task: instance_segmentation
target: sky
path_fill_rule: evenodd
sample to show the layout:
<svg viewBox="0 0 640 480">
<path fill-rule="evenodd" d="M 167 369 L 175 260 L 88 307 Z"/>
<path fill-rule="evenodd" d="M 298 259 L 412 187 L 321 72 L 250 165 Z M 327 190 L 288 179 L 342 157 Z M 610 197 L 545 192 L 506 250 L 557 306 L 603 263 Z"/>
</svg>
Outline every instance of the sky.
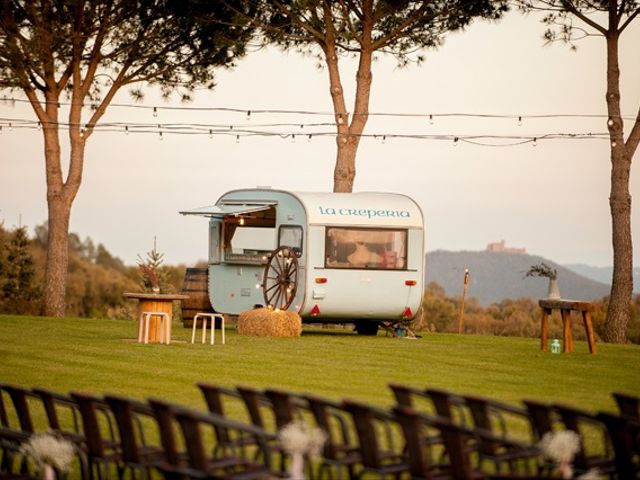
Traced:
<svg viewBox="0 0 640 480">
<path fill-rule="evenodd" d="M 392 58 L 381 57 L 374 63 L 370 113 L 398 115 L 372 115 L 364 133 L 377 137 L 361 139 L 354 190 L 399 192 L 414 198 L 424 211 L 426 250 L 484 250 L 488 243 L 500 241 L 561 264 L 612 265 L 610 214 L 608 204 L 610 181 L 609 141 L 603 139 L 542 140 L 545 134 L 606 133 L 605 77 L 605 41 L 599 37 L 583 39 L 576 53 L 563 44 L 544 45 L 539 17 L 511 12 L 499 23 L 475 22 L 466 31 L 449 35 L 441 49 L 426 52 L 426 63 L 400 69 Z M 153 133 L 96 132 L 87 142 L 83 182 L 72 209 L 70 230 L 103 245 L 129 265 L 152 249 L 155 241 L 167 264 L 193 265 L 207 256 L 207 220 L 202 218 L 180 216 L 178 211 L 212 204 L 228 190 L 263 186 L 298 191 L 332 191 L 336 150 L 334 137 L 315 135 L 309 141 L 307 132 L 335 132 L 331 126 L 311 128 L 310 123 L 331 122 L 332 115 L 267 114 L 259 110 L 277 110 L 331 113 L 327 71 L 318 69 L 314 59 L 272 48 L 254 52 L 238 62 L 237 68 L 218 72 L 215 91 L 198 91 L 193 102 L 182 105 L 177 98 L 165 102 L 154 89 L 145 88 L 145 100 L 136 105 L 125 90 L 115 100 L 102 122 L 153 124 Z M 27 103 L 0 101 L 0 124 L 4 122 L 0 142 L 0 219 L 8 229 L 22 224 L 30 229 L 47 221 L 42 134 L 36 129 L 8 128 L 6 119 L 36 119 Z M 640 105 L 640 68 L 635 47 L 640 44 L 640 20 L 621 37 L 622 114 L 634 118 Z M 240 137 L 239 143 L 234 135 L 182 135 L 156 132 L 155 124 L 232 125 L 236 130 L 274 123 L 291 125 L 270 128 L 283 136 Z M 403 135 L 518 135 L 539 140 L 509 147 L 504 139 L 482 140 L 499 146 L 480 146 L 461 141 L 393 138 Z M 353 103 L 355 64 L 352 59 L 341 59 L 342 77 L 349 106 Z M 640 214 L 636 203 L 632 216 L 635 265 L 640 263 L 638 227 Z M 640 172 L 632 168 L 631 196 L 640 198 Z M 212 110 L 222 107 L 240 112 Z"/>
</svg>

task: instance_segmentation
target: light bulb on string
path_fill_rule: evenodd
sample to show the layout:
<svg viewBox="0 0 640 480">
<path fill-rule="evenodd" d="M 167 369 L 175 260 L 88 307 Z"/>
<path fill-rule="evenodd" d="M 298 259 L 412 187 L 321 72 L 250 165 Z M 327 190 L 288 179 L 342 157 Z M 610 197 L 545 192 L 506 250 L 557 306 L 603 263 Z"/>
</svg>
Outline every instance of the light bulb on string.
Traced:
<svg viewBox="0 0 640 480">
<path fill-rule="evenodd" d="M 382 144 L 386 144 L 386 135 L 383 135 L 381 142 Z"/>
<path fill-rule="evenodd" d="M 247 121 L 251 120 L 251 110 L 248 110 L 246 114 L 246 119 Z"/>
<path fill-rule="evenodd" d="M 81 138 L 84 138 L 85 134 L 85 128 L 83 127 L 80 128 L 80 133 L 79 133 Z"/>
<path fill-rule="evenodd" d="M 612 118 L 610 116 L 607 122 L 608 126 L 613 126 L 614 124 L 614 122 Z"/>
<path fill-rule="evenodd" d="M 213 130 L 211 129 L 209 129 L 209 138 L 212 139 L 213 137 Z"/>
<path fill-rule="evenodd" d="M 433 115 L 431 113 L 429 116 L 429 124 L 431 125 L 435 124 L 434 123 Z"/>
<path fill-rule="evenodd" d="M 311 142 L 312 136 L 312 134 L 309 134 L 307 140 L 307 142 Z"/>
<path fill-rule="evenodd" d="M 158 115 L 157 107 L 154 106 L 153 109 L 153 117 L 157 117 Z"/>
<path fill-rule="evenodd" d="M 236 144 L 239 144 L 240 142 L 240 136 L 238 133 L 236 136 Z"/>
<path fill-rule="evenodd" d="M 124 128 L 124 131 L 125 135 L 129 135 L 129 127 L 127 124 Z"/>
<path fill-rule="evenodd" d="M 8 125 L 9 132 L 10 131 L 14 130 L 13 129 L 11 121 Z"/>
<path fill-rule="evenodd" d="M 457 147 L 458 145 L 459 139 L 458 137 L 454 137 L 454 144 L 453 142 L 454 147 Z"/>
<path fill-rule="evenodd" d="M 291 137 L 291 143 L 295 143 L 296 141 L 295 134 L 292 134 Z"/>
<path fill-rule="evenodd" d="M 42 125 L 40 121 L 38 121 L 37 124 L 37 130 L 40 131 L 41 131 L 42 127 Z"/>
<path fill-rule="evenodd" d="M 537 139 L 538 138 L 534 137 L 532 142 L 532 146 L 535 147 L 537 146 Z"/>
<path fill-rule="evenodd" d="M 522 126 L 522 116 L 519 116 L 518 119 L 518 126 Z"/>
<path fill-rule="evenodd" d="M 611 146 L 614 147 L 618 146 L 617 145 L 617 143 L 615 140 L 611 142 Z"/>
<path fill-rule="evenodd" d="M 159 140 L 162 141 L 163 139 L 163 133 L 161 130 L 159 133 Z"/>
</svg>

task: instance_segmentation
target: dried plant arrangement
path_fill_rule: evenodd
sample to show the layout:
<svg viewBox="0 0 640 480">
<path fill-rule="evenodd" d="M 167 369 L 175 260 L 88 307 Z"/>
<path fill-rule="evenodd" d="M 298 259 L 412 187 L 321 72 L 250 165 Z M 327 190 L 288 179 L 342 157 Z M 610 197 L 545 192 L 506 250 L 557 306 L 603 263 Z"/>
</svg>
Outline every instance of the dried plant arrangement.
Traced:
<svg viewBox="0 0 640 480">
<path fill-rule="evenodd" d="M 557 279 L 557 270 L 543 262 L 535 265 L 532 265 L 524 277 L 546 277 L 550 279 Z"/>
</svg>

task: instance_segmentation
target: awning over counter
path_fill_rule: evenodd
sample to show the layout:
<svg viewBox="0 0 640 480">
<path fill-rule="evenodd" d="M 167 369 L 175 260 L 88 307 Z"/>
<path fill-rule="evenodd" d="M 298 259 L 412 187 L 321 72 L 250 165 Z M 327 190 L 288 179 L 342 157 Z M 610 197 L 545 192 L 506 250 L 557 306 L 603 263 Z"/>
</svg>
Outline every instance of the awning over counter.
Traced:
<svg viewBox="0 0 640 480">
<path fill-rule="evenodd" d="M 219 205 L 216 205 L 201 207 L 178 212 L 183 215 L 197 215 L 209 217 L 223 217 L 229 215 L 241 215 L 266 210 L 277 204 L 277 202 L 247 203 L 227 203 Z"/>
</svg>

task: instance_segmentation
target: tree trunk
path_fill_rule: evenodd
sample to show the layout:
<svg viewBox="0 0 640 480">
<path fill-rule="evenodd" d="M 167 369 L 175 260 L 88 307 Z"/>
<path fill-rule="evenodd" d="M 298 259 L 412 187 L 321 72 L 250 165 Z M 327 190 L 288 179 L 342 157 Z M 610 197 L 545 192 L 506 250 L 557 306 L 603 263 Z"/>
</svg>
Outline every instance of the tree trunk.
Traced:
<svg viewBox="0 0 640 480">
<path fill-rule="evenodd" d="M 46 262 L 43 314 L 46 316 L 63 317 L 65 312 L 65 300 L 68 259 L 68 236 L 71 205 L 62 196 L 48 196 L 48 238 Z"/>
<path fill-rule="evenodd" d="M 607 90 L 606 97 L 609 119 L 608 124 L 611 142 L 611 187 L 609 200 L 612 222 L 613 270 L 612 284 L 603 338 L 606 342 L 621 343 L 627 342 L 627 328 L 631 315 L 631 304 L 633 289 L 633 271 L 631 225 L 631 198 L 629 189 L 631 158 L 624 141 L 623 124 L 620 107 L 618 37 L 617 29 L 610 29 L 606 37 L 607 43 Z"/>
<path fill-rule="evenodd" d="M 327 40 L 325 48 L 326 61 L 328 69 L 332 99 L 338 134 L 336 138 L 337 149 L 336 162 L 334 170 L 334 192 L 352 193 L 356 172 L 356 156 L 361 137 L 368 120 L 370 95 L 372 80 L 371 66 L 373 58 L 372 34 L 374 21 L 373 2 L 367 0 L 363 6 L 363 30 L 360 40 L 359 63 L 356 75 L 356 88 L 353 115 L 351 121 L 347 112 L 338 64 L 335 34 L 328 4 L 325 2 L 325 19 L 327 30 Z"/>
<path fill-rule="evenodd" d="M 59 139 L 59 130 L 57 126 L 57 111 L 49 111 L 56 120 L 53 124 L 46 124 L 43 129 L 45 148 L 45 155 L 48 213 L 48 238 L 45 271 L 45 282 L 43 312 L 44 316 L 62 317 L 65 313 L 66 302 L 65 298 L 68 263 L 68 238 L 70 217 L 72 205 L 79 188 L 81 180 L 85 140 L 80 132 L 79 124 L 69 129 L 71 149 L 69 171 L 66 181 L 63 180 L 61 161 L 61 153 Z M 74 104 L 71 109 L 79 113 L 82 107 Z"/>
</svg>

